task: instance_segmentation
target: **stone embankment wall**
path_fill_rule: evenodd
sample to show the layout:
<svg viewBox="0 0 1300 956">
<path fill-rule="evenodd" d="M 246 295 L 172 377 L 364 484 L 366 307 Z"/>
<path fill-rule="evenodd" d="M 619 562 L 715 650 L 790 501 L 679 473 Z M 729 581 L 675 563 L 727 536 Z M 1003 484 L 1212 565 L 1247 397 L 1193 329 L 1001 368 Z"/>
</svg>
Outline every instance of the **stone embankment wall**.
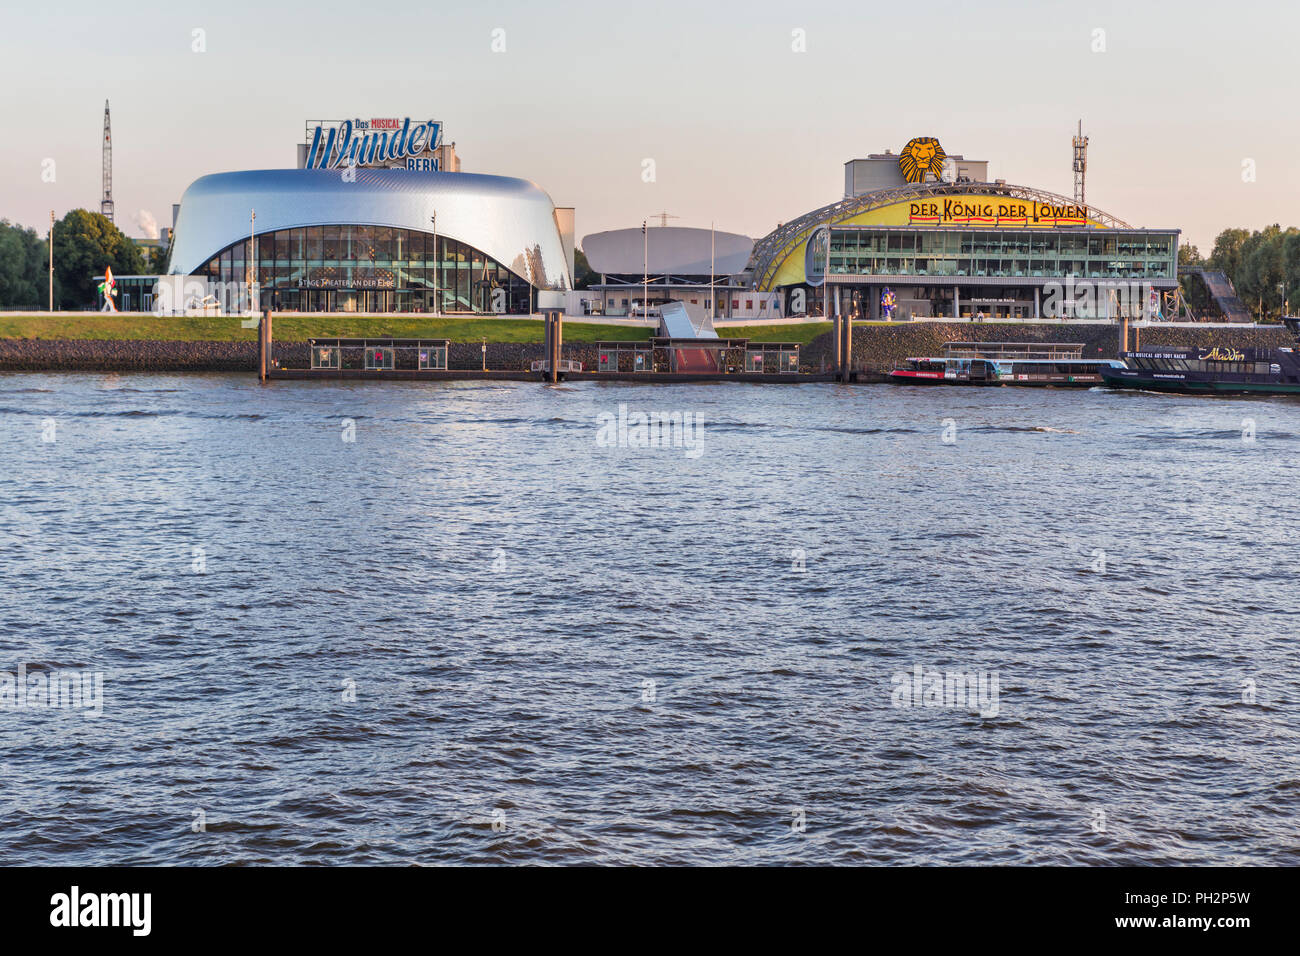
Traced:
<svg viewBox="0 0 1300 956">
<path fill-rule="evenodd" d="M 255 372 L 257 368 L 257 346 L 255 342 L 0 339 L 0 371 L 106 371 L 175 372 Z M 544 358 L 543 344 L 488 343 L 486 356 L 488 369 L 527 370 L 531 361 Z M 453 369 L 479 369 L 484 362 L 480 343 L 451 343 L 447 364 Z M 273 357 L 284 367 L 306 368 L 310 364 L 308 346 L 304 343 L 274 343 Z M 586 369 L 595 368 L 596 348 L 588 343 L 564 346 L 564 358 L 583 362 Z"/>
<path fill-rule="evenodd" d="M 254 342 L 0 339 L 0 371 L 256 372 L 257 346 Z M 855 325 L 853 347 L 855 367 L 885 371 L 909 356 L 940 356 L 949 341 L 1083 343 L 1085 357 L 1114 358 L 1119 349 L 1118 327 L 1098 325 L 1059 326 L 964 323 L 901 323 L 891 326 Z M 1277 347 L 1295 344 L 1284 328 L 1175 328 L 1159 326 L 1140 330 L 1140 347 Z M 487 368 L 501 370 L 527 370 L 531 361 L 543 359 L 543 344 L 488 343 Z M 827 332 L 802 349 L 802 365 L 817 370 L 833 362 L 833 337 Z M 448 359 L 450 369 L 480 369 L 483 359 L 480 343 L 451 343 Z M 273 355 L 284 367 L 306 368 L 310 364 L 306 343 L 276 342 Z M 564 358 L 583 362 L 586 369 L 594 370 L 597 358 L 595 346 L 587 342 L 564 345 Z"/>
<path fill-rule="evenodd" d="M 855 325 L 853 331 L 853 357 L 855 366 L 868 369 L 887 369 L 906 358 L 916 356 L 943 356 L 946 343 L 955 341 L 998 342 L 1082 343 L 1085 357 L 1115 358 L 1119 350 L 1119 327 L 1112 325 L 1079 325 L 1075 326 L 1016 324 L 928 323 L 901 323 L 892 326 Z M 1180 348 L 1197 347 L 1275 348 L 1294 344 L 1292 337 L 1284 328 L 1177 328 L 1157 326 L 1140 330 L 1139 345 L 1144 350 L 1164 346 Z M 819 368 L 825 363 L 834 363 L 834 342 L 832 333 L 827 333 L 813 340 L 802 352 L 803 364 Z M 1130 329 L 1130 348 L 1136 330 Z"/>
</svg>

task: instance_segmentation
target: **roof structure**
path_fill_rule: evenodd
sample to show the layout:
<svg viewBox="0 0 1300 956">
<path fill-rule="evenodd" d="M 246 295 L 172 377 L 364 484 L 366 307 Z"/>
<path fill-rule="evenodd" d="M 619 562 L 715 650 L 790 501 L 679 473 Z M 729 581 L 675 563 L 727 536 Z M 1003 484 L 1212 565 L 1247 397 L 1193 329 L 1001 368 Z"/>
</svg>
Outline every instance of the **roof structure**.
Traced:
<svg viewBox="0 0 1300 956">
<path fill-rule="evenodd" d="M 983 195 L 997 195 L 1051 204 L 1074 205 L 1074 199 L 1030 187 L 998 183 L 924 183 L 877 190 L 837 201 L 805 214 L 780 226 L 756 242 L 749 264 L 753 288 L 765 288 L 786 258 L 807 241 L 818 228 L 839 223 L 873 209 L 915 199 L 920 200 L 943 196 L 978 194 Z M 1106 213 L 1090 208 L 1088 218 L 1113 228 L 1131 228 L 1128 224 Z"/>
<path fill-rule="evenodd" d="M 607 275 L 643 275 L 643 271 L 653 276 L 733 275 L 745 269 L 754 247 L 754 241 L 749 237 L 732 233 L 691 227 L 651 226 L 644 236 L 641 227 L 594 233 L 583 238 L 582 247 L 592 271 Z"/>
<path fill-rule="evenodd" d="M 323 225 L 373 225 L 432 232 L 467 243 L 543 289 L 571 289 L 568 261 L 550 195 L 530 181 L 491 175 L 351 167 L 344 170 L 282 169 L 229 172 L 203 176 L 190 185 L 182 197 L 171 262 L 173 273 L 190 274 L 223 248 L 249 236 L 254 210 L 257 233 Z"/>
</svg>

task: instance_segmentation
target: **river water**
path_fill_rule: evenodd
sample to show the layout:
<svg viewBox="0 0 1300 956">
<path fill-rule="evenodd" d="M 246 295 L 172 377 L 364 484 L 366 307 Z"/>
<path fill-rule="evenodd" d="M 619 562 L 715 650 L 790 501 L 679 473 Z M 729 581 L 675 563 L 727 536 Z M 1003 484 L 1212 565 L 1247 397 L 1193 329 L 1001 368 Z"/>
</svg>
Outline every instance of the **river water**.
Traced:
<svg viewBox="0 0 1300 956">
<path fill-rule="evenodd" d="M 0 862 L 37 864 L 416 863 L 1300 863 L 1300 657 L 1297 652 L 1295 496 L 1300 477 L 1300 402 L 1003 388 L 479 383 L 283 383 L 262 387 L 245 375 L 86 375 L 0 374 L 0 771 Z M 692 415 L 681 446 L 639 447 L 638 412 Z"/>
</svg>

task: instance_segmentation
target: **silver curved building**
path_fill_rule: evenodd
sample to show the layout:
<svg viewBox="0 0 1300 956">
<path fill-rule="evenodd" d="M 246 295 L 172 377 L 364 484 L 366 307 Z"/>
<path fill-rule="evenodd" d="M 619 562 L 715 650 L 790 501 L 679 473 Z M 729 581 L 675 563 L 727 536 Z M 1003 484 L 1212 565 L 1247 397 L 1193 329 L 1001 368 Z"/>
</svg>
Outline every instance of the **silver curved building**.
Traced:
<svg viewBox="0 0 1300 956">
<path fill-rule="evenodd" d="M 582 241 L 582 248 L 593 271 L 609 276 L 630 276 L 640 283 L 644 271 L 651 276 L 704 276 L 714 275 L 727 276 L 741 272 L 746 266 L 754 247 L 754 240 L 744 235 L 693 227 L 656 226 L 645 232 L 640 228 L 625 228 L 586 235 Z"/>
<path fill-rule="evenodd" d="M 187 189 L 179 206 L 172 257 L 172 273 L 201 277 L 212 283 L 244 283 L 251 273 L 257 279 L 262 307 L 307 311 L 440 311 L 446 313 L 526 313 L 536 290 L 571 290 L 571 216 L 566 223 L 545 191 L 529 181 L 492 175 L 357 168 L 348 170 L 286 169 L 231 172 L 202 176 Z"/>
<path fill-rule="evenodd" d="M 693 319 L 723 319 L 738 316 L 771 317 L 764 311 L 777 297 L 750 293 L 742 299 L 732 294 L 743 288 L 735 281 L 751 257 L 755 242 L 745 235 L 694 227 L 647 226 L 594 233 L 583 238 L 581 246 L 591 268 L 601 279 L 589 287 L 596 296 L 593 307 L 605 315 L 639 314 L 645 308 L 653 308 L 673 301 L 683 304 Z"/>
</svg>

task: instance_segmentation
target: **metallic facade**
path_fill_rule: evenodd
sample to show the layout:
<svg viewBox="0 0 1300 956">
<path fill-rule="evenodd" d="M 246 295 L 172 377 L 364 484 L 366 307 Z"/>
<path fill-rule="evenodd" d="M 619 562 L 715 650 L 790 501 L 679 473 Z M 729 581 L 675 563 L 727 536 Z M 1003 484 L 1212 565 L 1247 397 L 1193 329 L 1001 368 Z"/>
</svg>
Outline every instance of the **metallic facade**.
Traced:
<svg viewBox="0 0 1300 956">
<path fill-rule="evenodd" d="M 748 236 L 700 228 L 651 226 L 645 235 L 640 228 L 621 229 L 587 235 L 581 243 L 592 271 L 608 275 L 641 276 L 645 268 L 651 276 L 673 275 L 682 276 L 732 275 L 744 270 L 755 244 Z"/>
<path fill-rule="evenodd" d="M 257 233 L 333 224 L 385 227 L 432 232 L 435 212 L 437 233 L 479 249 L 538 289 L 561 290 L 573 288 L 553 201 L 539 186 L 525 180 L 487 175 L 361 168 L 344 170 L 258 170 L 213 174 L 194 181 L 182 197 L 172 257 L 172 273 L 193 274 L 223 249 L 249 237 L 252 211 L 256 212 Z"/>
</svg>

